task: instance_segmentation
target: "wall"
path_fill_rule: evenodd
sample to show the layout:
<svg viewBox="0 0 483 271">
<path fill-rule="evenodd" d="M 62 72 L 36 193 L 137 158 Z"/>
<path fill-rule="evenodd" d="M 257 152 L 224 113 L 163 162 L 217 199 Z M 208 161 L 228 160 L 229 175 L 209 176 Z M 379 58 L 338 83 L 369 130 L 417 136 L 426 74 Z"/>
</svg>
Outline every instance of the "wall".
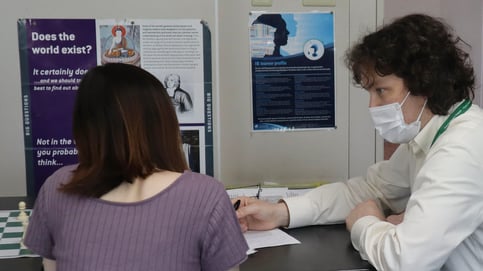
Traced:
<svg viewBox="0 0 483 271">
<path fill-rule="evenodd" d="M 465 47 L 465 50 L 469 53 L 472 60 L 477 78 L 477 88 L 475 98 L 476 103 L 483 105 L 482 71 L 482 61 L 483 21 L 483 1 L 479 0 L 465 0 L 461 1 L 441 0 L 441 16 L 446 19 L 449 24 L 452 25 L 455 31 L 470 47 Z"/>
<path fill-rule="evenodd" d="M 348 177 L 365 173 L 367 166 L 375 161 L 375 136 L 367 110 L 367 92 L 353 89 L 348 71 L 343 64 L 343 53 L 360 35 L 374 29 L 377 22 L 377 2 L 380 6 L 382 1 L 368 0 L 359 0 L 351 1 L 337 0 L 337 7 L 302 7 L 298 1 L 273 1 L 273 6 L 265 8 L 252 8 L 246 1 L 232 0 L 220 1 L 220 21 L 228 22 L 232 20 L 239 22 L 235 24 L 220 23 L 220 45 L 219 49 L 220 61 L 219 67 L 225 67 L 219 70 L 220 93 L 219 124 L 220 131 L 219 176 L 226 184 L 252 184 L 264 181 L 284 183 L 302 183 L 326 180 L 330 181 L 347 179 Z M 309 11 L 314 10 L 335 11 L 336 59 L 336 120 L 337 130 L 304 131 L 275 133 L 250 132 L 250 109 L 250 86 L 247 15 L 250 10 L 276 11 Z"/>
<path fill-rule="evenodd" d="M 407 0 L 403 1 L 397 0 L 385 0 L 384 9 L 384 22 L 390 21 L 396 17 L 411 13 L 426 13 L 430 15 L 443 18 L 446 22 L 452 26 L 456 34 L 462 38 L 471 47 L 462 47 L 469 53 L 473 63 L 477 80 L 477 88 L 475 92 L 475 98 L 474 102 L 483 106 L 482 69 L 482 60 L 483 22 L 483 1 L 479 0 L 462 0 L 458 1 L 450 0 Z"/>
<path fill-rule="evenodd" d="M 342 54 L 360 34 L 374 29 L 382 17 L 382 0 L 337 0 L 337 7 L 302 7 L 301 1 L 285 0 L 275 0 L 272 7 L 254 9 L 247 0 L 184 0 L 168 1 L 142 0 L 127 4 L 114 0 L 96 1 L 90 0 L 71 2 L 56 0 L 35 1 L 26 0 L 9 3 L 9 8 L 0 9 L 2 44 L 0 55 L 1 62 L 0 121 L 0 174 L 0 196 L 11 196 L 26 195 L 25 166 L 23 144 L 20 77 L 17 37 L 17 19 L 22 18 L 130 18 L 138 19 L 199 18 L 206 20 L 212 33 L 212 50 L 214 97 L 215 157 L 215 176 L 228 185 L 254 183 L 267 180 L 289 183 L 303 183 L 320 180 L 339 180 L 364 173 L 366 167 L 376 160 L 375 134 L 368 115 L 367 108 L 367 94 L 351 86 L 349 74 L 342 61 Z M 277 133 L 250 133 L 250 102 L 248 42 L 248 13 L 251 9 L 281 12 L 324 10 L 333 10 L 336 14 L 336 107 L 337 129 L 333 130 Z"/>
</svg>

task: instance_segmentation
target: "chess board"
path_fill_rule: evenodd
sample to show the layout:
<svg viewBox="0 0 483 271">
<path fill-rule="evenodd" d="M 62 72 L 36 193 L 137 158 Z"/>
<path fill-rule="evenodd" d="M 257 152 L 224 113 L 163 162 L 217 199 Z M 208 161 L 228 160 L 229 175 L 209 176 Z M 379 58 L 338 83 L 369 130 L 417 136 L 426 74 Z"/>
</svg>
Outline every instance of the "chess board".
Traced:
<svg viewBox="0 0 483 271">
<path fill-rule="evenodd" d="M 22 223 L 16 218 L 19 214 L 19 210 L 0 210 L 0 259 L 10 258 L 29 257 L 38 257 L 38 255 L 33 254 L 30 250 L 20 245 L 23 234 L 23 230 Z M 26 212 L 30 217 L 31 210 L 27 209 Z"/>
</svg>

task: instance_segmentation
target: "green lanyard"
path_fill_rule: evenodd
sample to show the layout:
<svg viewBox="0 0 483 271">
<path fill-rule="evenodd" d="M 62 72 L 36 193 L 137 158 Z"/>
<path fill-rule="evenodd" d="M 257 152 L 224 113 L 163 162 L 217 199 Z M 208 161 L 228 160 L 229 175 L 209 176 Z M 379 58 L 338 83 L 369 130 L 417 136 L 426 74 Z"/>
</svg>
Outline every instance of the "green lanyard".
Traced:
<svg viewBox="0 0 483 271">
<path fill-rule="evenodd" d="M 466 99 L 463 103 L 458 106 L 449 116 L 446 120 L 441 126 L 437 132 L 432 142 L 430 148 L 443 132 L 445 132 L 448 127 L 450 122 L 455 118 L 465 112 L 471 107 L 472 103 L 470 99 Z"/>
</svg>

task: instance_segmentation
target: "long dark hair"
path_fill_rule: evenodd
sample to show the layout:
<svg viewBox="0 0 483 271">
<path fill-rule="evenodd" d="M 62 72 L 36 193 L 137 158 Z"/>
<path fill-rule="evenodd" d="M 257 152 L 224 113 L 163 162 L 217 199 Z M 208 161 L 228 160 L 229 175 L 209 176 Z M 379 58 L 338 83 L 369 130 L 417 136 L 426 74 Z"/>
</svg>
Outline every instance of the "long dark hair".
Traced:
<svg viewBox="0 0 483 271">
<path fill-rule="evenodd" d="M 113 189 L 123 182 L 131 182 L 136 178 L 145 178 L 155 172 L 163 170 L 182 172 L 188 168 L 184 158 L 178 121 L 171 100 L 161 82 L 155 77 L 143 69 L 132 65 L 116 63 L 96 67 L 87 72 L 80 84 L 75 103 L 73 114 L 73 135 L 78 151 L 79 164 L 70 181 L 59 189 L 63 192 L 95 197 L 99 197 Z"/>
</svg>

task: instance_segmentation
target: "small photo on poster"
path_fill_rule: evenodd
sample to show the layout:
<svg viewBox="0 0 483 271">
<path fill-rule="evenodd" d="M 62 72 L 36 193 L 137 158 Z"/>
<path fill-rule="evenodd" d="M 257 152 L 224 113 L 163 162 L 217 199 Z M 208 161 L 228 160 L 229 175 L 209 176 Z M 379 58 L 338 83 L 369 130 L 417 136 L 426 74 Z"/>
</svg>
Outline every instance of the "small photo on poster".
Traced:
<svg viewBox="0 0 483 271">
<path fill-rule="evenodd" d="M 181 126 L 180 129 L 181 129 L 182 145 L 186 160 L 192 172 L 206 173 L 205 164 L 206 166 L 205 157 L 205 148 L 204 127 L 185 127 Z"/>
<path fill-rule="evenodd" d="M 101 64 L 112 63 L 125 63 L 140 66 L 141 62 L 140 43 L 140 25 L 135 25 L 133 21 L 129 24 L 99 25 L 100 44 L 100 48 L 99 52 L 101 61 L 100 62 Z"/>
</svg>

